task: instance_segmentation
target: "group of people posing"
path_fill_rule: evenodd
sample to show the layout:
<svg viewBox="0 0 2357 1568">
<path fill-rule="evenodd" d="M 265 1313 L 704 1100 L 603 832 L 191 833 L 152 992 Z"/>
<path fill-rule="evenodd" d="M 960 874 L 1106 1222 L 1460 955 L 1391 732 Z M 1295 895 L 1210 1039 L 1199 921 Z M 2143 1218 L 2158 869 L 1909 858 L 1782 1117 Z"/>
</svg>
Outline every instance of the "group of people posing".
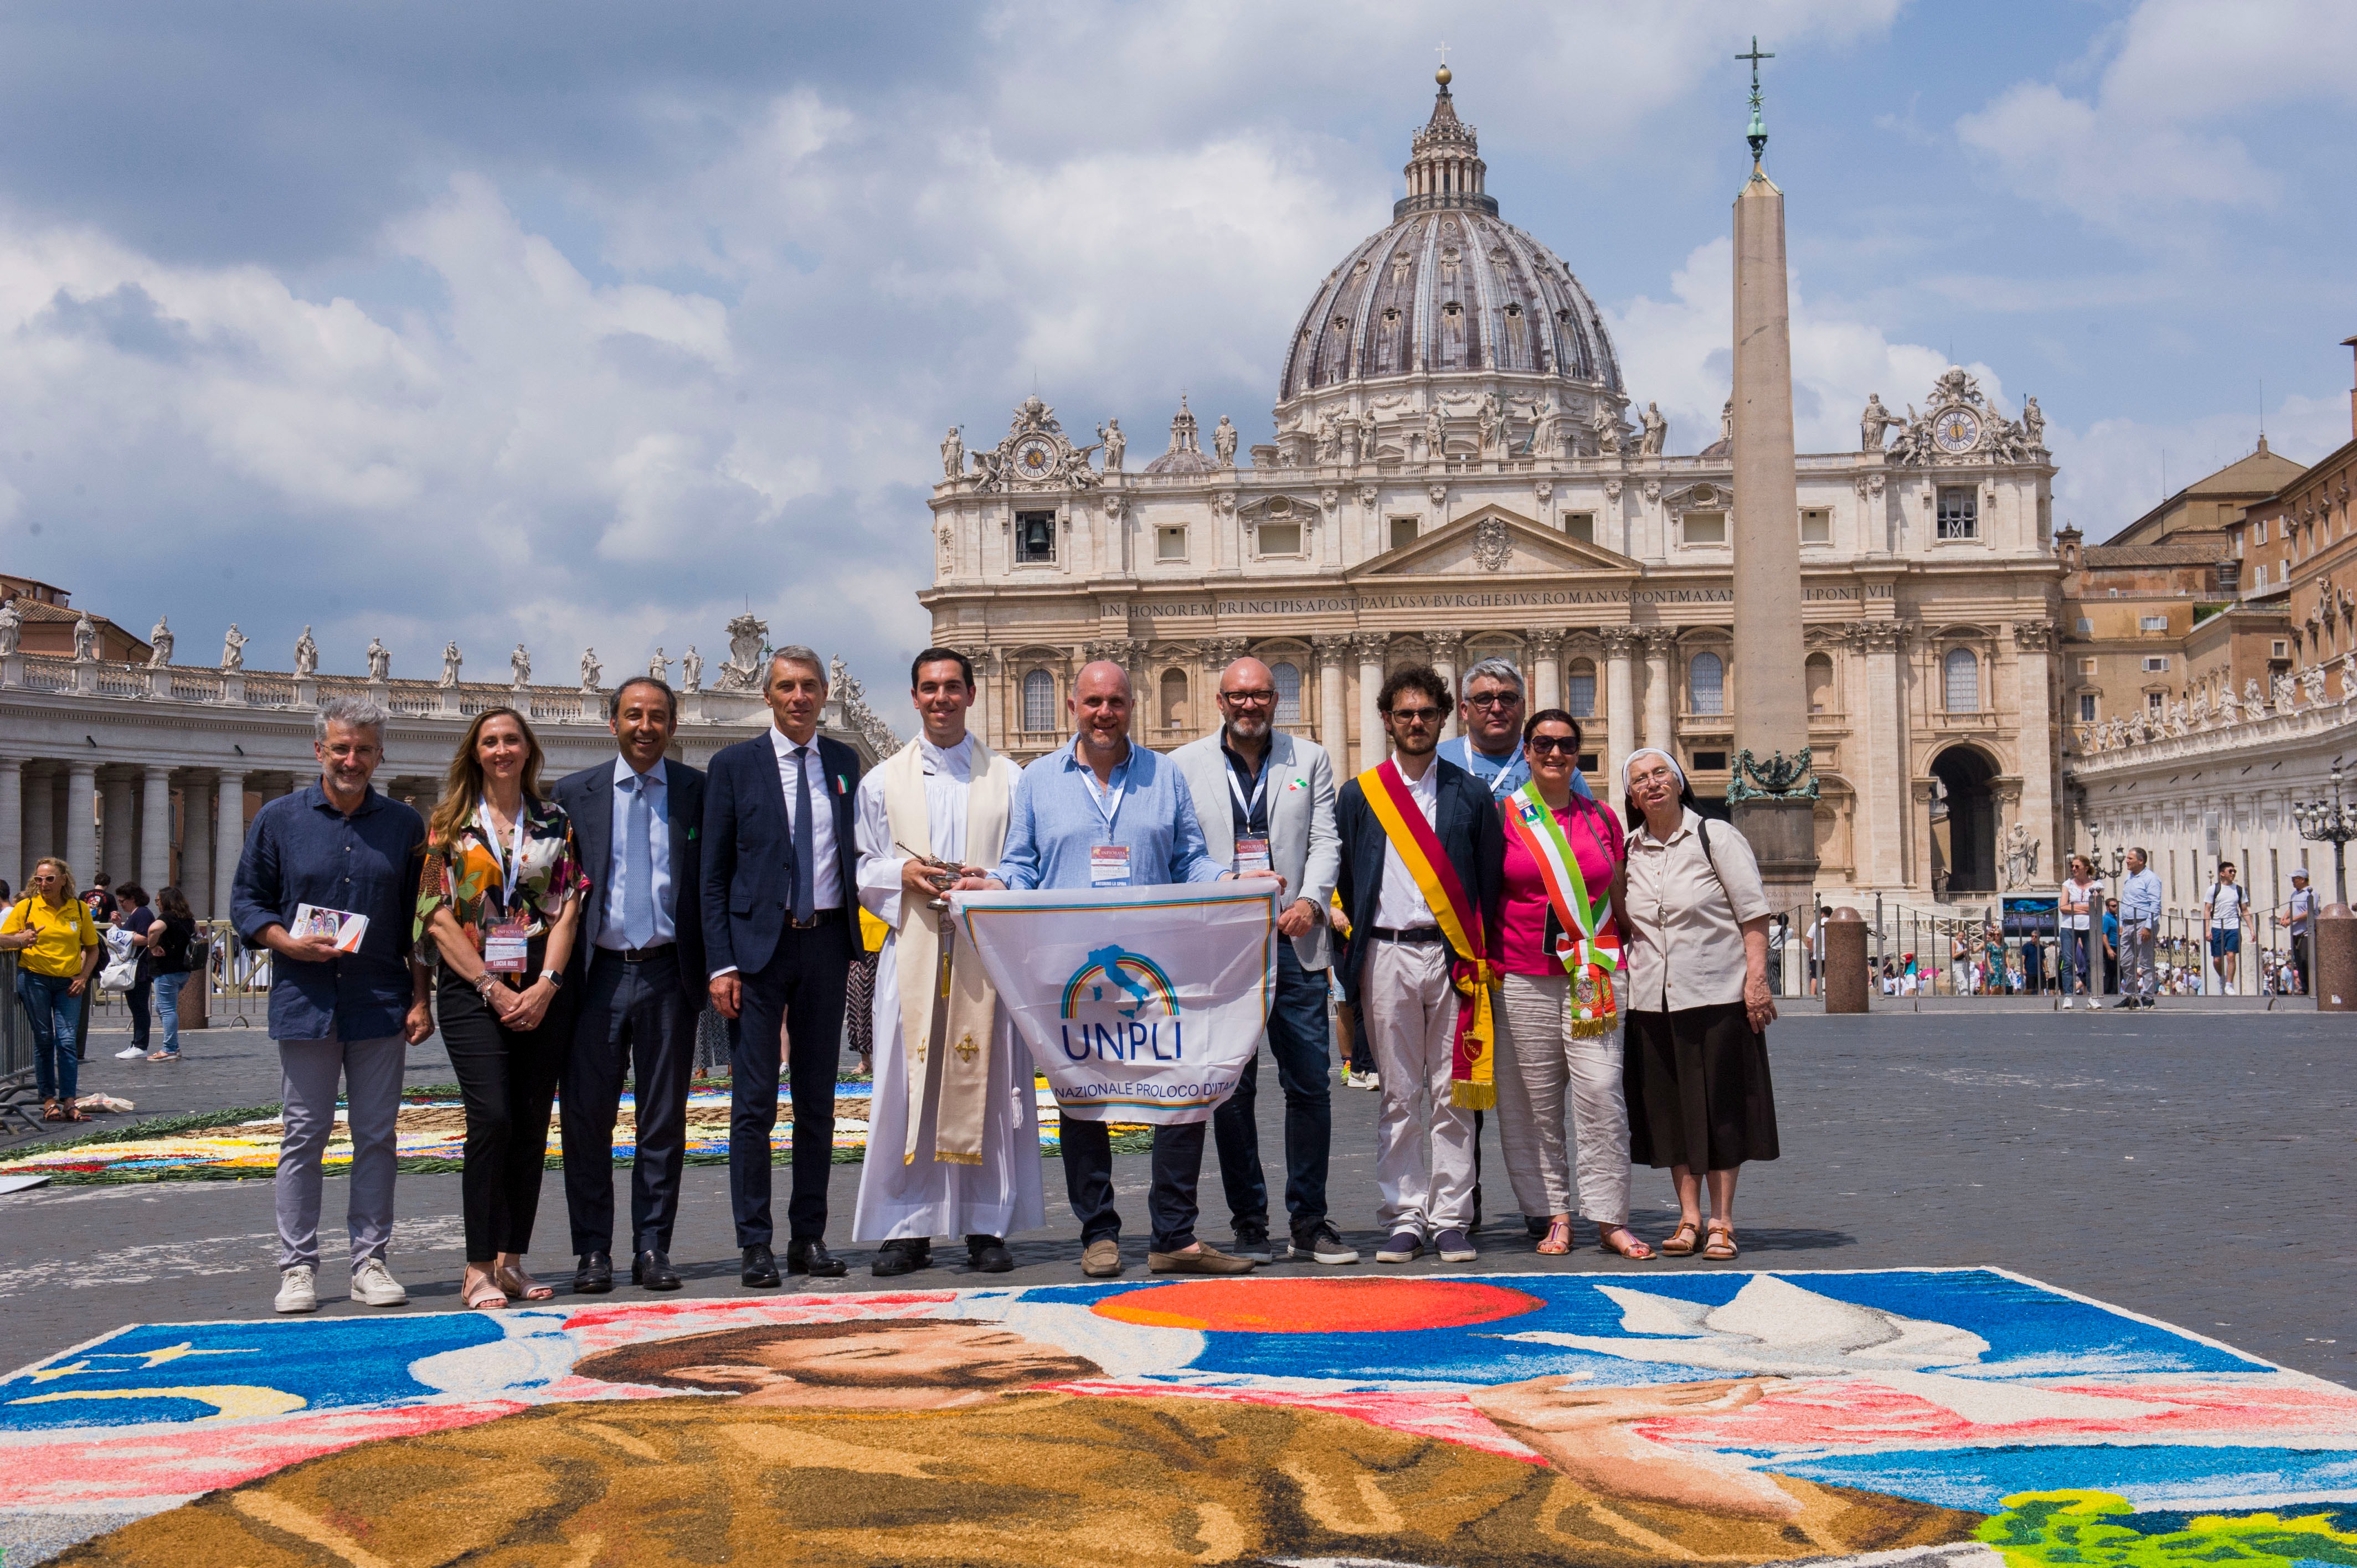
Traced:
<svg viewBox="0 0 2357 1568">
<path fill-rule="evenodd" d="M 1657 1251 L 1629 1228 L 1633 1165 L 1670 1169 L 1681 1215 L 1659 1252 L 1732 1259 L 1737 1169 L 1779 1152 L 1763 1032 L 1776 1015 L 1767 972 L 1769 905 L 1745 838 L 1700 816 L 1675 758 L 1641 749 L 1622 766 L 1623 814 L 1592 797 L 1579 769 L 1580 723 L 1560 708 L 1526 714 L 1520 672 L 1501 660 L 1469 671 L 1461 701 L 1429 667 L 1393 672 L 1377 701 L 1392 754 L 1336 789 L 1327 753 L 1282 731 L 1269 669 L 1244 658 L 1222 672 L 1217 732 L 1164 755 L 1132 742 L 1130 679 L 1118 664 L 1090 663 L 1072 682 L 1070 744 L 1018 769 L 966 728 L 976 689 L 964 655 L 931 648 L 911 666 L 920 736 L 865 776 L 856 752 L 817 733 L 827 674 L 814 651 L 785 647 L 765 674 L 772 727 L 694 769 L 672 757 L 676 698 L 658 679 L 627 680 L 608 698 L 617 757 L 547 786 L 528 718 L 502 706 L 470 722 L 429 820 L 372 789 L 387 714 L 361 698 L 330 700 L 317 716 L 318 779 L 256 812 L 232 884 L 236 932 L 274 957 L 269 1023 L 284 1071 L 278 1310 L 314 1310 L 322 1157 L 343 1101 L 352 1151 L 348 1219 L 355 1300 L 397 1305 L 407 1294 L 390 1272 L 396 1126 L 407 1048 L 439 1029 L 465 1102 L 463 1301 L 488 1309 L 554 1294 L 527 1269 L 555 1098 L 577 1293 L 615 1288 L 614 1134 L 626 1080 L 633 1097 L 629 1279 L 652 1292 L 681 1287 L 673 1259 L 697 1018 L 708 1005 L 727 1019 L 731 1055 L 729 1191 L 745 1286 L 847 1273 L 826 1241 L 844 1010 L 864 908 L 888 929 L 873 988 L 874 1100 L 852 1230 L 882 1278 L 927 1270 L 944 1238 L 980 1273 L 1012 1269 L 1007 1237 L 1046 1225 L 1034 1070 L 1005 1010 L 946 918 L 951 890 L 1099 888 L 1241 879 L 1268 883 L 1283 938 L 1265 1034 L 1285 1104 L 1284 1246 L 1273 1244 L 1256 1131 L 1257 1058 L 1210 1121 L 1154 1130 L 1147 1266 L 1158 1273 L 1240 1273 L 1282 1255 L 1332 1265 L 1360 1261 L 1328 1210 L 1333 992 L 1380 1071 L 1378 1262 L 1475 1257 L 1482 1121 L 1494 1109 L 1511 1188 L 1540 1252 L 1569 1252 L 1582 1216 L 1604 1250 L 1641 1260 Z M 1125 1271 L 1107 1125 L 1065 1116 L 1059 1141 L 1086 1276 Z M 1207 1136 L 1217 1151 L 1234 1239 L 1226 1251 L 1199 1238 L 1197 1189 Z M 772 1142 L 782 1085 L 792 1112 L 782 1260 L 772 1206 Z"/>
</svg>

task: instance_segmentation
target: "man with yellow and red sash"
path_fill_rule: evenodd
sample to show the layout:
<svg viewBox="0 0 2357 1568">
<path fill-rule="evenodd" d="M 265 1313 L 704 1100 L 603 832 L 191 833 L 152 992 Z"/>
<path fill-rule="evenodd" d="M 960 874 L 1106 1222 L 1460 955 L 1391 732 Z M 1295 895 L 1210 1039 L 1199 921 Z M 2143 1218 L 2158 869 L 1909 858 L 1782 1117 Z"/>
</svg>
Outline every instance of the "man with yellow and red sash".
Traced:
<svg viewBox="0 0 2357 1568">
<path fill-rule="evenodd" d="M 1353 934 L 1343 986 L 1376 1058 L 1383 1095 L 1378 1132 L 1379 1221 L 1390 1234 L 1376 1254 L 1378 1262 L 1409 1262 L 1429 1245 L 1449 1262 L 1477 1257 L 1469 1237 L 1474 1176 L 1474 1112 L 1494 1105 L 1494 959 L 1504 850 L 1501 819 L 1487 788 L 1436 751 L 1453 695 L 1437 671 L 1418 665 L 1395 671 L 1383 684 L 1377 703 L 1394 754 L 1342 786 L 1336 802 L 1342 857 L 1339 889 Z"/>
</svg>

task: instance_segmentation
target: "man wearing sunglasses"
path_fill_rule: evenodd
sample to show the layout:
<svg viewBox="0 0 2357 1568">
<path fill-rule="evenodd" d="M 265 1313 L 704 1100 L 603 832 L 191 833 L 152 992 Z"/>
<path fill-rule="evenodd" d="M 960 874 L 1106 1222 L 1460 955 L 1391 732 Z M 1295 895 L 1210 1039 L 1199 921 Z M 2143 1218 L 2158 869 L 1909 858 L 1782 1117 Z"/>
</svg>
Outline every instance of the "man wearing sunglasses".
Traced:
<svg viewBox="0 0 2357 1568">
<path fill-rule="evenodd" d="M 1437 753 L 1440 759 L 1465 769 L 1490 790 L 1492 800 L 1501 801 L 1529 781 L 1530 770 L 1523 751 L 1522 734 L 1526 716 L 1524 685 L 1517 666 L 1504 658 L 1487 658 L 1473 666 L 1466 674 L 1457 715 L 1463 733 L 1440 743 Z M 1593 798 L 1582 773 L 1575 767 L 1570 784 L 1575 796 Z"/>
</svg>

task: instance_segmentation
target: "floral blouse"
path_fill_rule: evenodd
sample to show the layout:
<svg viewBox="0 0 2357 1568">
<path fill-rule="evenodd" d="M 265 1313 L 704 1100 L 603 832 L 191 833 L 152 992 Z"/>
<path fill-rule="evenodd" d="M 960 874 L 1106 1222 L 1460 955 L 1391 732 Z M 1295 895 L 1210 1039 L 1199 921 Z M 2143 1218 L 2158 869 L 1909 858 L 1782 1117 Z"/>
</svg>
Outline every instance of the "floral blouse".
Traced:
<svg viewBox="0 0 2357 1568">
<path fill-rule="evenodd" d="M 516 881 L 512 906 L 503 908 L 503 867 L 511 844 L 505 835 L 495 834 L 480 808 L 459 827 L 450 842 L 428 843 L 420 883 L 414 932 L 418 951 L 430 954 L 436 950 L 426 938 L 426 922 L 436 911 L 447 906 L 479 954 L 483 950 L 485 925 L 513 918 L 525 924 L 527 937 L 544 935 L 570 898 L 583 895 L 590 885 L 576 853 L 567 814 L 554 801 L 526 799 L 522 868 Z"/>
</svg>

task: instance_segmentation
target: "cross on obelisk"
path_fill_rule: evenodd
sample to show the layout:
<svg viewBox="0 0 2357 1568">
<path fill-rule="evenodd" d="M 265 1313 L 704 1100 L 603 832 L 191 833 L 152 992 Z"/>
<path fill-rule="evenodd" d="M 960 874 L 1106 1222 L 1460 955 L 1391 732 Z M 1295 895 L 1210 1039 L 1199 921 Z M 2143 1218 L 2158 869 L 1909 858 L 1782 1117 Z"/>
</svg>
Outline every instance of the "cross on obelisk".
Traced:
<svg viewBox="0 0 2357 1568">
<path fill-rule="evenodd" d="M 1755 168 L 1734 204 L 1733 475 L 1734 641 L 1740 699 L 1735 708 L 1736 768 L 1729 787 L 1730 815 L 1754 848 L 1771 903 L 1786 908 L 1809 900 L 1817 869 L 1813 823 L 1816 787 L 1809 762 L 1783 195 L 1759 166 L 1767 137 L 1760 118 L 1757 63 L 1774 56 L 1759 50 L 1756 38 L 1748 56 L 1754 70 L 1749 132 Z"/>
</svg>

